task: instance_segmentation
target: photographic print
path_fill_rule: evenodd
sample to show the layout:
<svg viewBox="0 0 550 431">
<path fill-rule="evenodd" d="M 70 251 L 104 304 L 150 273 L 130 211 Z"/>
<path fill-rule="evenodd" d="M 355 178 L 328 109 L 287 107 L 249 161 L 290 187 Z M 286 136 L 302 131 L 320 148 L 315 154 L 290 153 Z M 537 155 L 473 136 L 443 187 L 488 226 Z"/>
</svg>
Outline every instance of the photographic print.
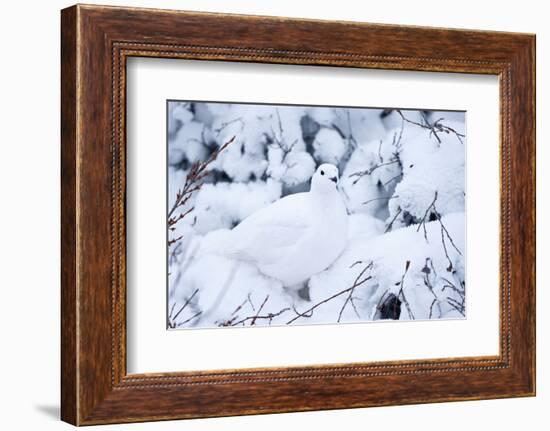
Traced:
<svg viewBox="0 0 550 431">
<path fill-rule="evenodd" d="M 462 319 L 466 317 L 465 170 L 466 141 L 465 112 L 361 107 L 283 105 L 200 101 L 168 100 L 167 109 L 167 328 L 173 329 L 355 323 L 386 320 Z"/>
</svg>

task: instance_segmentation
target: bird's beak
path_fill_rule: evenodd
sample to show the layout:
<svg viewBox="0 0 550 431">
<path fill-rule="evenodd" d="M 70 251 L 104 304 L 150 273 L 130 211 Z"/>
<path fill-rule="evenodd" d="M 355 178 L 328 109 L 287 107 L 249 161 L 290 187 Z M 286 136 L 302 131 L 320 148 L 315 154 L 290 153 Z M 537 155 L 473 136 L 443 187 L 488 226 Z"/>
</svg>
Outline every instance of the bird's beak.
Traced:
<svg viewBox="0 0 550 431">
<path fill-rule="evenodd" d="M 338 178 L 336 177 L 333 177 L 329 178 L 330 180 L 336 184 L 337 184 L 338 180 Z"/>
</svg>

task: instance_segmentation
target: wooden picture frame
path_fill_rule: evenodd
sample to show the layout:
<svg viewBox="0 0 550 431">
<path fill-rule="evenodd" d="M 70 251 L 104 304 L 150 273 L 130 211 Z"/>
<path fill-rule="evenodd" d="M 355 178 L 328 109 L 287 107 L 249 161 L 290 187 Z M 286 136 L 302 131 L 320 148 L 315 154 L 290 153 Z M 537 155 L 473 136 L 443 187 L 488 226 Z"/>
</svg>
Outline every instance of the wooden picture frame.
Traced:
<svg viewBox="0 0 550 431">
<path fill-rule="evenodd" d="M 360 407 L 526 396 L 535 395 L 535 35 L 233 15 L 77 5 L 61 11 L 61 100 L 62 234 L 61 417 L 66 422 L 81 425 Z M 126 59 L 132 56 L 355 67 L 362 68 L 490 74 L 500 77 L 501 216 L 500 228 L 500 355 L 494 356 L 256 369 L 128 375 L 126 371 L 125 189 L 125 135 Z"/>
</svg>

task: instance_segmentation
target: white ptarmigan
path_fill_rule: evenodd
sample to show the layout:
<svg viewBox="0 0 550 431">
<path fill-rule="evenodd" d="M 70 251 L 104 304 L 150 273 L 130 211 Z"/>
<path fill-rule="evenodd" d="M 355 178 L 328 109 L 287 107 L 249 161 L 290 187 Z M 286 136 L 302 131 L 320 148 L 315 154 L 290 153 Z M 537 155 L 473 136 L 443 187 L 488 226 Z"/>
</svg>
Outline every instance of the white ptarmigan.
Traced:
<svg viewBox="0 0 550 431">
<path fill-rule="evenodd" d="M 252 263 L 264 274 L 280 281 L 286 288 L 299 289 L 312 276 L 328 268 L 341 254 L 346 244 L 348 224 L 347 209 L 337 188 L 338 180 L 338 168 L 331 164 L 321 164 L 312 177 L 310 191 L 288 195 L 248 216 L 231 231 L 228 254 L 235 259 Z"/>
</svg>

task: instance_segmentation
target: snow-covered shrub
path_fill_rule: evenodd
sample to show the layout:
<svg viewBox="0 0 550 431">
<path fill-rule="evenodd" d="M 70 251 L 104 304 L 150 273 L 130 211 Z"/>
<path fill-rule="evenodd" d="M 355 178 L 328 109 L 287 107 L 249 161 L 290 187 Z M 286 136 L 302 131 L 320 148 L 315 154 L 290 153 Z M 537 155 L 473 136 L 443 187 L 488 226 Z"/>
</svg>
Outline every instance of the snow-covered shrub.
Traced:
<svg viewBox="0 0 550 431">
<path fill-rule="evenodd" d="M 322 163 L 330 163 L 338 166 L 342 159 L 346 153 L 348 146 L 343 137 L 334 129 L 322 128 L 317 134 L 313 143 L 315 159 Z"/>
<path fill-rule="evenodd" d="M 192 220 L 196 233 L 204 234 L 217 229 L 232 228 L 246 217 L 259 209 L 268 205 L 281 197 L 281 183 L 269 179 L 265 181 L 256 181 L 245 183 L 239 183 L 221 182 L 217 184 L 205 184 L 197 194 L 194 203 L 194 213 L 197 217 Z"/>
</svg>

